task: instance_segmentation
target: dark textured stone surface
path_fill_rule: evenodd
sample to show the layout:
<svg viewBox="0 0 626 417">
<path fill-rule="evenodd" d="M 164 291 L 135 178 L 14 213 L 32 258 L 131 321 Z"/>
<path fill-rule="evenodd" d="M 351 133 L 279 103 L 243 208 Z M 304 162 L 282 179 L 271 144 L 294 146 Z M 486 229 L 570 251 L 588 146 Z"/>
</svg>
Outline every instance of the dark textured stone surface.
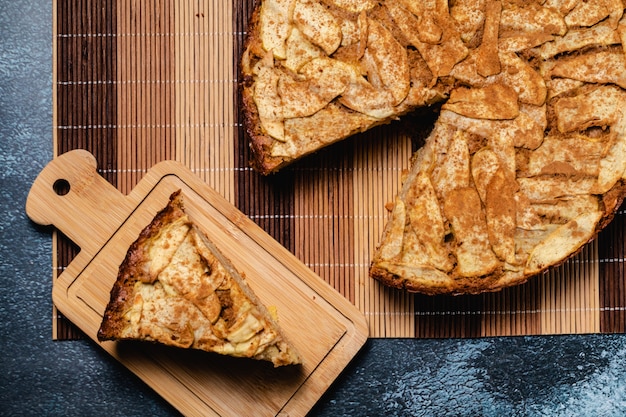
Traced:
<svg viewBox="0 0 626 417">
<path fill-rule="evenodd" d="M 0 219 L 0 415 L 168 416 L 178 414 L 167 403 L 89 340 L 53 342 L 51 338 L 51 231 L 34 226 L 24 214 L 24 203 L 32 181 L 52 156 L 51 1 L 0 1 L 0 178 L 2 207 Z M 370 340 L 364 348 L 312 411 L 312 415 L 331 416 L 626 416 L 626 335 L 586 335 L 572 336 L 497 338 L 464 340 Z"/>
<path fill-rule="evenodd" d="M 334 387 L 324 397 L 315 411 L 323 415 L 472 416 L 626 416 L 626 348 L 623 336 L 588 335 L 571 336 L 496 338 L 465 340 L 371 340 L 363 351 Z"/>
</svg>

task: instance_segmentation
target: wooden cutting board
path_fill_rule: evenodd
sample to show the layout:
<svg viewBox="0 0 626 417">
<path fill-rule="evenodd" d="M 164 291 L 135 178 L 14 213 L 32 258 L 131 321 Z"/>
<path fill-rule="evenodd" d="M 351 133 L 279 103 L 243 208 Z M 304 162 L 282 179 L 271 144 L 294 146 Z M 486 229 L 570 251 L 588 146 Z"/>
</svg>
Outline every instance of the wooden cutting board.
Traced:
<svg viewBox="0 0 626 417">
<path fill-rule="evenodd" d="M 93 340 L 137 375 L 185 415 L 268 415 L 297 416 L 306 414 L 365 343 L 368 333 L 366 321 L 359 310 L 247 217 L 181 164 L 171 161 L 162 162 L 152 167 L 130 194 L 125 196 L 98 174 L 95 157 L 85 150 L 74 150 L 57 157 L 43 169 L 32 186 L 26 204 L 26 212 L 33 221 L 42 225 L 53 225 L 80 247 L 80 252 L 68 267 L 54 282 L 52 294 L 56 307 Z M 269 363 L 224 357 L 203 352 L 164 347 L 146 343 L 98 342 L 96 336 L 119 266 L 131 244 L 159 210 L 165 206 L 171 193 L 182 189 L 188 214 L 247 277 L 251 287 L 266 305 L 276 306 L 281 326 L 303 357 L 303 366 L 274 368 Z"/>
</svg>

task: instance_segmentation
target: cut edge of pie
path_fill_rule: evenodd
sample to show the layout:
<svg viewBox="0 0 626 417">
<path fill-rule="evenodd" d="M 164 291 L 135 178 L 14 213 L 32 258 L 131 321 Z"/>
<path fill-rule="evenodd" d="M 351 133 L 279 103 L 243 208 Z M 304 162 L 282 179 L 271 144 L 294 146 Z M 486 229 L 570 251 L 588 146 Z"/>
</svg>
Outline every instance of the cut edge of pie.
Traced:
<svg viewBox="0 0 626 417">
<path fill-rule="evenodd" d="M 271 311 L 258 298 L 246 282 L 244 275 L 236 270 L 232 263 L 187 215 L 184 209 L 182 193 L 179 189 L 171 195 L 168 203 L 143 230 L 128 250 L 110 294 L 110 298 L 97 334 L 98 340 L 136 340 L 152 342 L 175 347 L 197 349 L 224 355 L 268 361 L 275 366 L 302 364 L 301 356 L 283 333 Z"/>
</svg>

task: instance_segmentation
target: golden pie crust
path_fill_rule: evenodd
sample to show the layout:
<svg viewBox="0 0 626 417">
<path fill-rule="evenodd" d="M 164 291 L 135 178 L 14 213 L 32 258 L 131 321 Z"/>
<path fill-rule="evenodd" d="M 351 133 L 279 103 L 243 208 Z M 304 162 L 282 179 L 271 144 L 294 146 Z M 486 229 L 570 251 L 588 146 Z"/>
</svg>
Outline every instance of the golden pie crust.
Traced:
<svg viewBox="0 0 626 417">
<path fill-rule="evenodd" d="M 260 302 L 245 281 L 244 277 L 188 217 L 184 210 L 181 190 L 173 193 L 167 206 L 159 212 L 131 246 L 121 266 L 97 336 L 99 340 L 142 340 L 183 348 L 192 348 L 225 355 L 271 361 L 275 367 L 302 363 L 296 350 L 288 341 L 267 308 Z"/>
<path fill-rule="evenodd" d="M 417 108 L 441 102 L 441 112 L 425 145 L 414 154 L 371 264 L 370 275 L 389 286 L 431 294 L 457 294 L 493 291 L 521 283 L 574 255 L 608 223 L 623 200 L 626 165 L 626 21 L 622 0 L 510 1 L 475 0 L 437 1 L 401 0 L 369 1 L 335 0 L 264 0 L 254 12 L 242 61 L 242 95 L 255 168 L 266 175 L 308 154 L 353 134 L 393 120 Z"/>
</svg>

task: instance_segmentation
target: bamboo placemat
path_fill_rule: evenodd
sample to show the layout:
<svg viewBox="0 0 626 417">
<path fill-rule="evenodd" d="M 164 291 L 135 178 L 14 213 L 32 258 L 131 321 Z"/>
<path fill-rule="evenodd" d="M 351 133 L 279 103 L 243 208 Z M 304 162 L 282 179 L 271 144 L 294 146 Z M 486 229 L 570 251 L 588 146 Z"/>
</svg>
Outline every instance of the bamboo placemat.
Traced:
<svg viewBox="0 0 626 417">
<path fill-rule="evenodd" d="M 371 337 L 478 337 L 485 336 L 624 332 L 626 319 L 626 274 L 624 270 L 624 210 L 620 210 L 615 220 L 596 240 L 566 264 L 519 287 L 481 296 L 427 297 L 384 288 L 368 276 L 369 261 L 388 215 L 384 207 L 397 191 L 402 170 L 408 168 L 409 157 L 432 126 L 435 113 L 410 116 L 400 122 L 372 130 L 326 149 L 272 176 L 263 178 L 248 167 L 248 151 L 237 100 L 237 63 L 254 0 L 155 1 L 125 0 L 54 1 L 53 77 L 54 147 L 56 156 L 74 148 L 85 148 L 97 157 L 100 175 L 127 194 L 154 163 L 171 158 L 183 163 L 235 205 L 353 303 L 368 317 Z M 58 233 L 53 238 L 54 277 L 61 273 L 79 249 Z M 54 338 L 65 339 L 82 336 L 74 327 L 54 311 Z"/>
</svg>

